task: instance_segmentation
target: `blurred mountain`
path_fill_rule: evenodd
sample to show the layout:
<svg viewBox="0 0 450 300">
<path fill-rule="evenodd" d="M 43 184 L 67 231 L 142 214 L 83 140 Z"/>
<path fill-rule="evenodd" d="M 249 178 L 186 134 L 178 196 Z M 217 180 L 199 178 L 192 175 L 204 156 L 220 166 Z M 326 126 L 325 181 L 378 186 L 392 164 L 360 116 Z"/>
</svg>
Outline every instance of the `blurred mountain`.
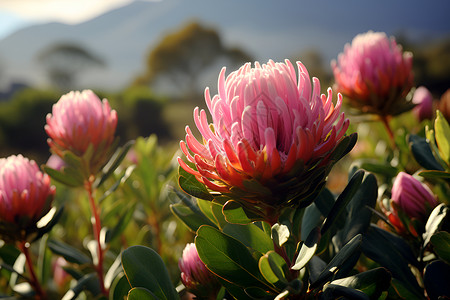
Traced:
<svg viewBox="0 0 450 300">
<path fill-rule="evenodd" d="M 389 34 L 401 33 L 417 39 L 439 37 L 450 32 L 450 22 L 441 23 L 446 19 L 445 12 L 450 5 L 442 4 L 444 8 L 436 8 L 437 13 L 425 20 L 413 17 L 417 13 L 423 13 L 422 4 L 418 1 L 409 2 L 410 14 L 403 13 L 403 19 L 393 17 L 397 11 L 403 11 L 405 1 L 389 2 L 390 11 L 369 2 L 358 4 L 352 2 L 346 7 L 339 1 L 326 1 L 326 5 L 292 0 L 281 1 L 239 0 L 220 1 L 182 0 L 165 0 L 156 2 L 138 1 L 112 11 L 86 22 L 76 25 L 57 23 L 40 24 L 21 29 L 0 41 L 0 81 L 24 82 L 30 85 L 48 85 L 47 77 L 42 65 L 38 63 L 37 56 L 56 43 L 75 43 L 105 60 L 105 67 L 92 68 L 81 75 L 77 83 L 77 88 L 96 88 L 116 90 L 124 87 L 143 71 L 147 53 L 153 47 L 169 32 L 176 30 L 189 21 L 195 20 L 217 29 L 227 46 L 238 46 L 251 54 L 257 59 L 264 62 L 270 58 L 277 60 L 294 56 L 304 50 L 313 48 L 320 49 L 326 60 L 336 57 L 346 42 L 350 42 L 354 35 L 369 30 L 385 31 Z"/>
</svg>

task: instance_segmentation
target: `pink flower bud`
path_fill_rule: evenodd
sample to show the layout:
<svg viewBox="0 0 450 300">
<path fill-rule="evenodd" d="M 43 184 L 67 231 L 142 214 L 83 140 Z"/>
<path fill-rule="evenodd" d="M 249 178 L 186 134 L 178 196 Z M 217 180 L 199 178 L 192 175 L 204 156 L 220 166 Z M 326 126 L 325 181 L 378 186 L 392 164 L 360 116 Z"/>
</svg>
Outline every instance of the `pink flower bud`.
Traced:
<svg viewBox="0 0 450 300">
<path fill-rule="evenodd" d="M 405 214 L 411 218 L 414 218 L 420 221 L 425 222 L 432 208 L 436 207 L 439 203 L 429 188 L 416 179 L 412 176 L 401 171 L 397 176 L 393 184 L 391 197 L 393 202 L 395 203 L 399 210 L 402 210 Z"/>
<path fill-rule="evenodd" d="M 432 95 L 429 90 L 425 87 L 424 86 L 420 86 L 415 90 L 414 95 L 412 101 L 416 105 L 413 110 L 414 113 L 420 121 L 422 121 L 426 119 L 432 119 L 433 117 L 433 99 Z"/>
<path fill-rule="evenodd" d="M 65 163 L 63 159 L 57 155 L 56 154 L 52 154 L 49 158 L 46 164 L 49 167 L 56 170 L 61 170 L 65 165 Z"/>
<path fill-rule="evenodd" d="M 324 183 L 333 162 L 329 159 L 342 140 L 349 125 L 349 120 L 340 112 L 342 97 L 338 94 L 336 106 L 333 102 L 332 90 L 328 89 L 327 95 L 321 93 L 319 80 L 315 77 L 312 84 L 307 70 L 302 63 L 297 62 L 298 80 L 295 67 L 287 59 L 284 64 L 271 61 L 261 66 L 257 61 L 252 69 L 250 62 L 225 77 L 225 67 L 220 73 L 218 81 L 218 94 L 211 98 L 208 87 L 205 91 L 205 100 L 212 118 L 212 125 L 207 122 L 207 114 L 204 110 L 194 109 L 194 117 L 195 123 L 203 138 L 201 143 L 195 138 L 190 128 L 186 127 L 186 140 L 180 143 L 181 148 L 191 166 L 179 159 L 182 168 L 195 176 L 197 180 L 213 191 L 228 196 L 257 215 L 270 222 L 276 221 L 276 216 L 283 208 L 296 206 L 309 197 Z"/>
<path fill-rule="evenodd" d="M 48 143 L 52 151 L 63 159 L 65 151 L 69 151 L 80 157 L 86 154 L 88 147 L 92 147 L 92 155 L 88 155 L 88 163 L 91 174 L 96 173 L 108 157 L 108 151 L 115 138 L 115 132 L 117 124 L 117 115 L 116 111 L 111 109 L 106 98 L 102 101 L 90 90 L 85 90 L 81 92 L 71 92 L 62 96 L 57 103 L 53 105 L 52 114 L 47 114 L 46 121 L 45 130 L 49 136 Z"/>
<path fill-rule="evenodd" d="M 51 185 L 49 176 L 40 171 L 35 161 L 25 158 L 21 155 L 16 156 L 14 155 L 7 158 L 0 158 L 0 238 L 6 238 L 24 241 L 28 234 L 36 230 L 36 224 L 44 215 L 48 213 L 55 194 L 55 187 Z"/>
<path fill-rule="evenodd" d="M 198 297 L 202 297 L 207 298 L 212 295 L 216 295 L 220 287 L 220 285 L 216 277 L 206 268 L 205 264 L 201 261 L 194 243 L 191 243 L 186 245 L 185 249 L 183 251 L 182 257 L 179 261 L 178 265 L 181 272 L 181 280 L 187 289 Z"/>
<path fill-rule="evenodd" d="M 337 61 L 333 60 L 331 64 L 332 66 L 338 92 L 341 92 L 348 100 L 350 105 L 364 113 L 371 113 L 383 116 L 399 114 L 412 108 L 412 105 L 405 100 L 405 97 L 410 90 L 413 84 L 412 61 L 412 53 L 408 52 L 403 52 L 401 46 L 398 45 L 393 37 L 388 38 L 385 33 L 368 31 L 367 33 L 357 35 L 353 40 L 351 44 L 346 44 L 343 53 L 339 54 Z"/>
</svg>

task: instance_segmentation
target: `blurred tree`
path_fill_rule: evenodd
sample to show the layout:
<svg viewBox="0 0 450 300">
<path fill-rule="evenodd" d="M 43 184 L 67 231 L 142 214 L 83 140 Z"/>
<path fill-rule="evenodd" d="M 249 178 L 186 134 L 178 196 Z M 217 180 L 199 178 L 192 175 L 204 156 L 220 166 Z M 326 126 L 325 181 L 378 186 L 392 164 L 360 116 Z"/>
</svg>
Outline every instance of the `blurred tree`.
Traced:
<svg viewBox="0 0 450 300">
<path fill-rule="evenodd" d="M 75 44 L 64 43 L 62 44 L 57 44 L 45 49 L 38 54 L 37 58 L 45 67 L 51 82 L 62 91 L 68 91 L 69 89 L 73 89 L 77 75 L 87 69 L 96 66 L 102 67 L 105 66 L 105 62 L 101 59 L 79 45 Z"/>
<path fill-rule="evenodd" d="M 50 153 L 46 142 L 47 136 L 44 130 L 44 126 L 46 122 L 46 115 L 51 112 L 52 106 L 59 98 L 59 94 L 54 91 L 46 90 L 38 90 L 29 88 L 15 93 L 10 101 L 0 103 L 0 127 L 1 157 L 7 156 L 20 153 L 34 159 L 39 163 L 44 163 L 48 157 Z"/>
<path fill-rule="evenodd" d="M 199 79 L 207 69 L 222 59 L 226 60 L 231 64 L 241 63 L 252 60 L 250 56 L 242 50 L 237 48 L 226 48 L 223 44 L 217 31 L 211 28 L 204 27 L 196 22 L 191 22 L 178 31 L 167 35 L 148 55 L 146 73 L 136 79 L 134 84 L 155 84 L 155 82 L 164 78 L 169 80 L 171 87 L 175 86 L 179 95 L 183 95 L 182 98 L 188 98 L 199 93 Z"/>
</svg>

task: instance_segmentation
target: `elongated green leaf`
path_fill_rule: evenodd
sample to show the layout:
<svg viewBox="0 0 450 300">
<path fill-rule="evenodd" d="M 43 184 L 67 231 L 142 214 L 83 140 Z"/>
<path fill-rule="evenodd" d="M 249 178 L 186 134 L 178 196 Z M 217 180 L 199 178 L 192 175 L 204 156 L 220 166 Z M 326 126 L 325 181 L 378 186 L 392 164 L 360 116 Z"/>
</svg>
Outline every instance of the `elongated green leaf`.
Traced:
<svg viewBox="0 0 450 300">
<path fill-rule="evenodd" d="M 425 226 L 425 231 L 423 235 L 424 244 L 424 248 L 427 246 L 430 241 L 431 237 L 438 231 L 440 230 L 441 225 L 445 219 L 446 219 L 449 214 L 449 209 L 445 204 L 441 203 L 433 209 L 433 210 L 429 217 Z"/>
<path fill-rule="evenodd" d="M 71 246 L 60 241 L 53 240 L 49 240 L 51 241 L 48 241 L 48 246 L 53 253 L 63 256 L 68 262 L 70 262 L 82 265 L 85 264 L 92 264 L 92 261 L 88 256 L 81 252 L 77 249 Z"/>
<path fill-rule="evenodd" d="M 294 266 L 290 267 L 294 270 L 299 270 L 303 268 L 311 259 L 314 255 L 316 251 L 320 237 L 320 230 L 318 226 L 315 230 L 311 231 L 311 232 L 305 242 L 302 242 L 301 245 L 300 250 L 295 262 Z"/>
<path fill-rule="evenodd" d="M 226 224 L 223 229 L 223 232 L 238 240 L 246 246 L 263 254 L 269 251 L 273 250 L 273 243 L 269 236 L 260 228 L 254 224 L 241 225 L 235 224 Z"/>
<path fill-rule="evenodd" d="M 446 162 L 449 167 L 450 165 L 450 127 L 448 123 L 445 118 L 439 110 L 437 113 L 434 126 L 435 130 L 435 137 L 441 158 Z"/>
<path fill-rule="evenodd" d="M 369 172 L 370 172 L 386 176 L 386 177 L 391 178 L 396 176 L 398 172 L 397 168 L 393 167 L 388 163 L 379 163 L 365 160 L 361 162 L 360 167 L 361 168 Z"/>
<path fill-rule="evenodd" d="M 177 293 L 171 282 L 168 272 L 161 258 L 153 249 L 142 246 L 132 246 L 121 253 L 122 265 L 131 287 L 141 287 L 147 289 L 157 297 L 160 299 L 165 299 L 170 300 L 179 298 Z"/>
<path fill-rule="evenodd" d="M 285 272 L 288 272 L 288 267 L 286 262 L 280 255 L 273 251 L 270 251 L 260 258 L 259 263 L 259 268 L 264 278 L 270 283 L 280 290 L 284 289 L 288 283 L 288 281 L 286 278 Z"/>
<path fill-rule="evenodd" d="M 100 294 L 100 286 L 99 281 L 96 274 L 94 273 L 89 273 L 91 274 L 87 274 L 77 281 L 76 285 L 69 290 L 63 297 L 62 300 L 71 300 L 76 299 L 81 292 L 85 290 L 88 290 L 95 296 Z"/>
<path fill-rule="evenodd" d="M 270 288 L 263 278 L 259 271 L 258 262 L 252 255 L 244 244 L 212 227 L 208 226 L 201 226 L 197 232 L 195 243 L 200 259 L 204 262 L 208 269 L 218 276 L 236 285 L 243 287 L 253 287 Z"/>
<path fill-rule="evenodd" d="M 370 297 L 372 299 L 379 299 L 383 292 L 388 290 L 391 282 L 391 276 L 389 272 L 384 268 L 378 268 L 357 274 L 356 275 L 332 281 L 331 284 L 338 285 L 360 290 Z"/>
<path fill-rule="evenodd" d="M 420 176 L 430 179 L 450 179 L 450 173 L 445 171 L 438 171 L 432 170 L 434 171 L 428 170 L 424 171 L 422 171 L 417 174 Z"/>
<path fill-rule="evenodd" d="M 84 180 L 83 177 L 79 176 L 74 172 L 67 172 L 68 168 L 62 171 L 58 171 L 44 165 L 42 168 L 43 168 L 44 172 L 48 174 L 51 178 L 61 183 L 70 187 L 77 187 L 83 185 Z"/>
<path fill-rule="evenodd" d="M 362 241 L 362 236 L 359 234 L 347 243 L 336 255 L 321 273 L 316 280 L 316 281 L 311 284 L 311 288 L 315 288 L 319 287 L 331 279 L 331 278 L 346 262 L 346 261 L 358 251 L 361 245 Z"/>
<path fill-rule="evenodd" d="M 105 239 L 105 244 L 109 244 L 113 239 L 117 237 L 124 231 L 131 220 L 134 213 L 135 208 L 136 204 L 135 203 L 131 203 L 131 205 L 128 205 L 125 210 L 124 214 L 118 218 L 116 225 L 111 229 L 106 232 Z"/>
<path fill-rule="evenodd" d="M 414 263 L 409 259 L 411 250 L 408 251 L 408 246 L 402 246 L 400 242 L 401 239 L 396 237 L 392 234 L 375 226 L 370 226 L 363 238 L 362 249 L 365 255 L 390 271 L 392 277 L 397 279 L 412 293 L 416 294 L 417 296 L 421 295 L 421 290 L 415 278 L 410 269 L 409 265 Z"/>
<path fill-rule="evenodd" d="M 344 190 L 339 196 L 323 224 L 321 230 L 321 234 L 324 235 L 327 230 L 339 219 L 346 208 L 346 206 L 353 197 L 358 190 L 362 182 L 364 175 L 364 171 L 360 170 L 353 175 L 348 184 Z"/>
<path fill-rule="evenodd" d="M 350 202 L 347 206 L 346 223 L 344 227 L 334 239 L 334 243 L 340 248 L 352 238 L 358 234 L 364 234 L 370 224 L 372 213 L 372 209 L 375 207 L 378 195 L 378 187 L 376 179 L 373 174 L 368 174 L 362 183 Z"/>
<path fill-rule="evenodd" d="M 183 168 L 179 167 L 179 184 L 180 186 L 186 193 L 195 197 L 207 200 L 213 200 L 213 198 L 204 185 L 197 181 L 197 180 L 194 175 L 191 174 L 185 171 Z"/>
<path fill-rule="evenodd" d="M 433 246 L 434 251 L 437 253 L 440 258 L 450 264 L 450 233 L 443 231 L 434 234 L 431 238 L 431 243 Z"/>
<path fill-rule="evenodd" d="M 288 241 L 290 234 L 288 227 L 285 225 L 276 223 L 276 224 L 273 225 L 271 230 L 272 234 L 271 235 L 274 242 L 274 243 L 280 247 L 285 243 Z"/>
<path fill-rule="evenodd" d="M 197 203 L 198 207 L 203 214 L 213 223 L 217 225 L 217 221 L 213 213 L 212 208 L 212 202 L 210 201 L 197 198 Z"/>
<path fill-rule="evenodd" d="M 306 240 L 310 233 L 318 226 L 323 223 L 324 218 L 314 202 L 313 203 L 305 209 L 305 212 L 302 220 L 301 231 L 301 240 Z"/>
<path fill-rule="evenodd" d="M 368 300 L 370 299 L 364 292 L 357 290 L 344 286 L 332 284 L 329 284 L 324 291 L 322 299 L 338 299 L 342 297 L 345 299 L 354 300 Z"/>
<path fill-rule="evenodd" d="M 426 291 L 430 299 L 441 299 L 440 297 L 446 298 L 450 295 L 450 287 L 449 283 L 450 273 L 450 266 L 443 261 L 437 260 L 427 265 L 425 269 L 423 278 Z"/>
<path fill-rule="evenodd" d="M 117 277 L 113 282 L 110 292 L 110 296 L 109 298 L 110 300 L 123 299 L 127 296 L 129 291 L 131 287 L 125 275 L 123 273 Z"/>
<path fill-rule="evenodd" d="M 172 204 L 171 203 L 170 208 L 173 214 L 179 218 L 192 232 L 196 232 L 201 225 L 205 225 L 216 226 L 211 221 L 202 215 L 197 214 L 195 213 L 189 208 L 183 204 L 179 203 L 176 204 Z"/>
<path fill-rule="evenodd" d="M 119 166 L 123 160 L 126 156 L 128 152 L 134 144 L 136 142 L 133 140 L 127 142 L 124 146 L 118 148 L 103 168 L 101 175 L 94 185 L 97 188 L 103 184 Z"/>
<path fill-rule="evenodd" d="M 148 290 L 144 288 L 139 287 L 135 287 L 130 290 L 128 294 L 128 300 L 158 300 L 161 299 L 157 297 L 152 293 Z"/>
<path fill-rule="evenodd" d="M 441 166 L 435 158 L 429 144 L 428 144 L 426 139 L 416 135 L 409 135 L 409 141 L 412 153 L 417 162 L 423 167 L 429 170 L 437 170 L 444 171 L 443 167 Z"/>
<path fill-rule="evenodd" d="M 257 220 L 261 220 L 261 217 L 250 212 L 246 210 L 237 202 L 233 200 L 228 200 L 223 207 L 223 211 L 222 211 L 226 221 L 230 223 L 239 224 L 248 224 L 252 222 Z"/>
<path fill-rule="evenodd" d="M 244 288 L 241 287 L 231 283 L 219 277 L 218 279 L 222 286 L 224 286 L 228 293 L 232 295 L 235 299 L 244 300 L 254 300 L 249 295 L 245 293 Z M 222 300 L 223 298 L 219 299 L 215 299 L 218 300 Z"/>
</svg>

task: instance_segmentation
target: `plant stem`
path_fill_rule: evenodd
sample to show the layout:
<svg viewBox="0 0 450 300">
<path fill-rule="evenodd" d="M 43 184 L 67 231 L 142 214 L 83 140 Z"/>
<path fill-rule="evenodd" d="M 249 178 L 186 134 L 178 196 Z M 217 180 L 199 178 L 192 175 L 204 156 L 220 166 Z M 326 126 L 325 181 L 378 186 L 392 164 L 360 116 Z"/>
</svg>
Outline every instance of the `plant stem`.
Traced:
<svg viewBox="0 0 450 300">
<path fill-rule="evenodd" d="M 97 243 L 98 256 L 98 260 L 96 266 L 94 262 L 94 264 L 99 280 L 100 284 L 101 292 L 108 297 L 108 292 L 106 288 L 105 289 L 103 270 L 103 265 L 104 251 L 100 239 L 101 223 L 99 214 L 99 210 L 96 205 L 95 200 L 93 196 L 93 189 L 92 187 L 94 179 L 92 175 L 85 183 L 85 188 L 88 193 L 89 200 L 91 208 L 91 212 L 92 216 L 91 220 L 93 228 L 93 232 Z"/>
<path fill-rule="evenodd" d="M 380 116 L 380 118 L 385 127 L 390 139 L 392 145 L 395 149 L 397 147 L 396 145 L 395 138 L 394 134 L 390 126 L 389 121 L 389 117 L 387 116 Z"/>
<path fill-rule="evenodd" d="M 21 241 L 18 246 L 23 254 L 25 255 L 27 267 L 30 274 L 29 283 L 31 284 L 37 295 L 36 294 L 37 299 L 47 299 L 46 294 L 42 288 L 34 270 L 33 264 L 31 258 L 29 251 L 29 248 L 30 244 L 25 241 Z"/>
</svg>

